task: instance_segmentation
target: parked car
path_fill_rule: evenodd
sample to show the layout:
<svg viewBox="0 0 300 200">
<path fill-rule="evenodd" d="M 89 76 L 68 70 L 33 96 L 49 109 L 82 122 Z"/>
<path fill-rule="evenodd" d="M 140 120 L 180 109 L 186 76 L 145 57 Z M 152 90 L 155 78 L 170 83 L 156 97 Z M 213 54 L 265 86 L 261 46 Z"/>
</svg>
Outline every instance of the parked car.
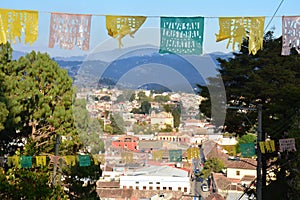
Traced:
<svg viewBox="0 0 300 200">
<path fill-rule="evenodd" d="M 199 169 L 195 169 L 194 172 L 195 177 L 196 176 L 200 176 L 200 170 Z"/>
<path fill-rule="evenodd" d="M 203 192 L 207 192 L 209 190 L 207 184 L 206 185 L 205 183 L 201 185 L 201 188 Z"/>
<path fill-rule="evenodd" d="M 199 176 L 197 176 L 196 179 L 197 182 L 203 182 L 203 178 Z"/>
</svg>

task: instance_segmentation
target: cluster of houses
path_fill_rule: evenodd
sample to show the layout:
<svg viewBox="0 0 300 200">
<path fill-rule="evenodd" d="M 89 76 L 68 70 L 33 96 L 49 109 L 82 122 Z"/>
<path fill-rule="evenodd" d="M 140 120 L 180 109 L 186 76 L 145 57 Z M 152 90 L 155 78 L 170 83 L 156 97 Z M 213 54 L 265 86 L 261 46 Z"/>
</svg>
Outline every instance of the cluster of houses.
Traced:
<svg viewBox="0 0 300 200">
<path fill-rule="evenodd" d="M 209 187 L 209 191 L 203 194 L 208 200 L 211 195 L 219 195 L 218 199 L 229 199 L 236 198 L 247 199 L 248 197 L 244 193 L 246 187 L 252 187 L 256 177 L 256 160 L 251 158 L 241 158 L 237 159 L 230 156 L 223 146 L 227 147 L 231 145 L 233 139 L 220 137 L 217 141 L 206 139 L 202 140 L 201 149 L 196 143 L 192 143 L 190 138 L 187 142 L 179 141 L 180 136 L 175 133 L 159 133 L 155 138 L 143 138 L 138 136 L 124 135 L 112 141 L 110 149 L 106 154 L 105 161 L 101 166 L 103 171 L 102 177 L 97 183 L 97 191 L 101 199 L 156 199 L 157 195 L 163 195 L 164 197 L 159 199 L 193 199 L 196 193 L 195 185 L 192 178 L 195 168 L 201 168 L 200 164 L 203 159 L 217 158 L 223 161 L 225 165 L 221 173 L 211 173 Z M 188 159 L 187 152 L 189 148 L 200 148 L 202 153 L 198 158 Z M 181 159 L 175 161 L 170 159 L 170 150 L 181 150 Z M 158 156 L 154 153 L 160 151 L 162 155 Z M 208 135 L 201 135 L 205 138 Z"/>
<path fill-rule="evenodd" d="M 101 179 L 97 181 L 97 192 L 100 198 L 106 200 L 122 200 L 126 199 L 131 200 L 178 199 L 194 199 L 199 197 L 199 195 L 206 199 L 248 199 L 248 196 L 244 194 L 245 189 L 254 187 L 254 183 L 256 178 L 256 160 L 251 158 L 237 158 L 235 152 L 237 141 L 235 137 L 226 137 L 217 129 L 205 120 L 201 120 L 191 117 L 191 113 L 197 114 L 199 102 L 200 104 L 199 96 L 188 94 L 171 94 L 169 98 L 173 101 L 185 102 L 186 116 L 181 116 L 179 129 L 168 132 L 159 131 L 152 134 L 135 133 L 130 131 L 130 123 L 123 135 L 117 135 L 103 134 L 99 137 L 105 142 L 105 161 L 101 163 L 102 175 Z M 104 111 L 114 109 L 122 112 L 124 121 L 136 123 L 139 121 L 145 121 L 149 124 L 156 125 L 162 129 L 168 124 L 173 127 L 174 119 L 171 113 L 164 111 L 135 116 L 129 111 L 140 106 L 136 101 L 126 101 L 113 104 L 108 101 L 96 101 L 88 105 L 91 116 L 104 118 Z M 197 180 L 193 179 L 195 169 L 202 169 L 204 162 L 212 158 L 219 158 L 224 164 L 224 169 L 218 173 L 212 172 L 209 177 L 208 186 L 208 191 L 199 191 Z M 97 91 L 98 99 L 105 95 L 112 94 L 109 90 Z M 199 150 L 199 153 L 191 156 L 190 149 Z M 109 95 L 112 100 L 121 93 L 117 95 Z M 151 106 L 155 106 L 159 107 L 156 102 L 152 102 Z M 172 154 L 177 151 L 175 158 Z"/>
</svg>

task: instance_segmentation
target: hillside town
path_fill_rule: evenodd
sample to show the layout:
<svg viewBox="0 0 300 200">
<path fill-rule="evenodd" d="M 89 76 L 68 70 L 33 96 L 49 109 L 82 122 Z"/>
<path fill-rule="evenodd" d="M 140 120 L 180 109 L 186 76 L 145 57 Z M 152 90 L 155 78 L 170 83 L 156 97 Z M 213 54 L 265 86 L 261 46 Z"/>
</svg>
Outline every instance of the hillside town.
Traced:
<svg viewBox="0 0 300 200">
<path fill-rule="evenodd" d="M 131 92 L 114 89 L 103 88 L 98 90 L 82 90 L 77 94 L 77 98 L 87 99 L 87 107 L 90 117 L 98 119 L 103 122 L 102 130 L 99 130 L 99 138 L 105 143 L 105 149 L 99 152 L 102 156 L 102 161 L 100 166 L 103 174 L 96 184 L 98 196 L 104 200 L 117 199 L 134 199 L 138 200 L 147 199 L 151 200 L 160 199 L 245 199 L 254 197 L 244 191 L 253 189 L 256 176 L 256 161 L 255 157 L 242 158 L 236 151 L 237 139 L 232 135 L 224 133 L 222 127 L 216 127 L 206 118 L 199 113 L 199 105 L 202 99 L 198 94 L 167 92 L 158 92 L 147 90 L 136 90 Z M 222 163 L 222 167 L 217 171 L 207 169 L 205 163 L 212 160 L 217 160 Z M 114 132 L 113 123 L 117 125 L 120 132 Z M 175 118 L 174 107 L 179 111 L 179 115 Z M 148 102 L 148 108 L 144 110 L 145 102 Z M 122 117 L 118 120 L 113 120 L 114 116 Z"/>
</svg>

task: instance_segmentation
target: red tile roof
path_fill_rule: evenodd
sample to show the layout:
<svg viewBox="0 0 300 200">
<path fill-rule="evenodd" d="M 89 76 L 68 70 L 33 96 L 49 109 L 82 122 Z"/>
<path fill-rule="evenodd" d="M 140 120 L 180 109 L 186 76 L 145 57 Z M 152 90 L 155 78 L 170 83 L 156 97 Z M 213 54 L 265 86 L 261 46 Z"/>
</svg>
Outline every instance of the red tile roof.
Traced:
<svg viewBox="0 0 300 200">
<path fill-rule="evenodd" d="M 228 178 L 222 174 L 220 173 L 212 173 L 213 177 L 213 179 L 217 188 L 217 189 L 226 190 L 233 190 L 242 191 L 245 189 L 240 185 L 237 184 L 241 181 L 238 179 L 236 179 Z"/>
<path fill-rule="evenodd" d="M 240 158 L 240 160 L 228 160 L 228 162 L 226 164 L 226 168 L 243 169 L 249 169 L 256 170 L 257 165 L 257 161 L 253 159 L 249 158 Z"/>
<path fill-rule="evenodd" d="M 101 189 L 97 189 L 97 193 L 99 197 L 104 198 L 115 198 L 124 199 L 128 198 L 132 199 L 131 198 L 133 191 L 133 189 L 121 189 L 105 188 L 99 188 Z"/>
</svg>

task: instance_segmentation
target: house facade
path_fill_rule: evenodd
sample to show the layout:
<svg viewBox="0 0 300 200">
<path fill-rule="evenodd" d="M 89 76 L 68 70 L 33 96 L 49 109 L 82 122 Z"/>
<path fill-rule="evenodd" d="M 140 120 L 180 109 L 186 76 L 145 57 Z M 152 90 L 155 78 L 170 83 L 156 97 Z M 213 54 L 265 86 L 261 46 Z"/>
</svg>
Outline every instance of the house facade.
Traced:
<svg viewBox="0 0 300 200">
<path fill-rule="evenodd" d="M 138 137 L 126 135 L 127 136 L 123 136 L 118 139 L 114 141 L 112 141 L 112 146 L 116 148 L 128 149 L 129 150 L 133 151 L 137 149 L 137 146 L 139 139 Z"/>
<path fill-rule="evenodd" d="M 174 122 L 172 114 L 169 112 L 165 112 L 155 113 L 153 110 L 151 113 L 151 121 L 151 125 L 158 125 L 158 129 L 159 128 L 161 129 L 166 127 L 166 125 L 171 125 L 169 126 L 174 127 Z"/>
<path fill-rule="evenodd" d="M 257 173 L 256 169 L 257 165 L 257 161 L 253 159 L 249 158 L 240 158 L 240 160 L 231 161 L 226 163 L 226 167 L 227 175 L 228 178 L 241 179 L 246 176 L 251 176 L 256 177 Z"/>
<path fill-rule="evenodd" d="M 163 191 L 180 191 L 184 193 L 188 193 L 191 191 L 190 180 L 187 171 L 168 166 L 149 166 L 136 170 L 133 172 L 129 172 L 121 176 L 120 177 L 120 189 L 129 189 L 150 191 L 154 190 Z"/>
</svg>

